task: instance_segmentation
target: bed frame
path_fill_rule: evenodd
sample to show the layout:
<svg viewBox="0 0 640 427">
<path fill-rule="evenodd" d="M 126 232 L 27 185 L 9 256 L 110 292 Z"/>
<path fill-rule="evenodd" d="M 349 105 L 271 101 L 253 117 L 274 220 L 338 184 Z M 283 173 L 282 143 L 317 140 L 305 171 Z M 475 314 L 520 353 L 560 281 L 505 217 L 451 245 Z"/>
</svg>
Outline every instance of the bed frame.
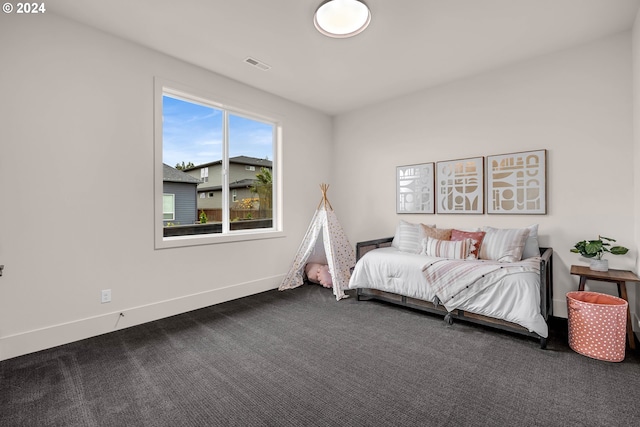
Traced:
<svg viewBox="0 0 640 427">
<path fill-rule="evenodd" d="M 357 288 L 357 301 L 378 300 L 426 312 L 444 315 L 444 320 L 449 324 L 453 324 L 454 319 L 475 323 L 539 339 L 541 349 L 545 349 L 547 344 L 547 338 L 540 337 L 537 333 L 529 331 L 520 325 L 502 320 L 457 309 L 449 312 L 441 305 L 437 306 L 430 302 L 393 293 L 369 288 Z M 553 248 L 540 248 L 541 257 L 540 266 L 540 311 L 548 325 L 548 320 L 552 313 L 553 289 L 552 262 Z M 356 244 L 356 259 L 358 260 L 367 252 L 374 249 L 391 246 L 392 237 L 361 242 Z"/>
</svg>

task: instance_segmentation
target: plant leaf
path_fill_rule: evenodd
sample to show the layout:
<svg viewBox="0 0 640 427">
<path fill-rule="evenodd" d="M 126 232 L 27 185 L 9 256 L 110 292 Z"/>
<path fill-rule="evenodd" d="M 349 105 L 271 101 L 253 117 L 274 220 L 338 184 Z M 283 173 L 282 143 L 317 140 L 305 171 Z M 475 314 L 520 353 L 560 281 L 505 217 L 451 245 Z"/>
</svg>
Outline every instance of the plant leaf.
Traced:
<svg viewBox="0 0 640 427">
<path fill-rule="evenodd" d="M 603 250 L 603 245 L 601 241 L 599 240 L 591 240 L 593 241 L 589 241 L 585 247 L 586 254 L 590 254 L 595 255 Z"/>
<path fill-rule="evenodd" d="M 615 255 L 623 255 L 627 253 L 628 251 L 628 249 L 624 247 L 620 246 L 614 246 L 610 248 L 609 252 Z"/>
</svg>

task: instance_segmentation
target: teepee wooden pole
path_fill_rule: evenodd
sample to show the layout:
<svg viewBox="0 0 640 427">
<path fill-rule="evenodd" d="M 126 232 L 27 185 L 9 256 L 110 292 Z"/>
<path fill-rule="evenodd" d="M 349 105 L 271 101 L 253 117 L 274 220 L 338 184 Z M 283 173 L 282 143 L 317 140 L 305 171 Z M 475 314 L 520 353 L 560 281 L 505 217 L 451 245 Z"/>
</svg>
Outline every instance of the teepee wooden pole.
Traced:
<svg viewBox="0 0 640 427">
<path fill-rule="evenodd" d="M 320 186 L 322 194 L 322 198 L 318 206 L 318 208 L 324 204 L 325 209 L 327 209 L 327 204 L 329 208 L 332 211 L 333 209 L 327 197 L 327 193 L 329 186 L 328 184 L 322 183 Z"/>
</svg>

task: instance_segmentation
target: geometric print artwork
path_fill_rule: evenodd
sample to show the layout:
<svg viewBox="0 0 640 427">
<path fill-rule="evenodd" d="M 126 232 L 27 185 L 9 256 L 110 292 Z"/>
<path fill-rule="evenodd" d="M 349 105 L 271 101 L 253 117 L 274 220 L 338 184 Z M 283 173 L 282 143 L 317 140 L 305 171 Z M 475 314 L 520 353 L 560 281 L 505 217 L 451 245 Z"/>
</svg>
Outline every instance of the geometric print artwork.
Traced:
<svg viewBox="0 0 640 427">
<path fill-rule="evenodd" d="M 546 150 L 532 151 L 506 154 L 487 157 L 487 196 L 488 200 L 487 213 L 492 214 L 546 214 Z"/>
<path fill-rule="evenodd" d="M 437 213 L 469 213 L 480 214 L 484 213 L 484 157 L 471 158 L 441 162 L 437 162 L 436 171 L 437 194 L 436 209 Z"/>
<path fill-rule="evenodd" d="M 397 190 L 396 213 L 419 213 L 434 214 L 434 163 L 424 163 L 397 167 Z"/>
</svg>

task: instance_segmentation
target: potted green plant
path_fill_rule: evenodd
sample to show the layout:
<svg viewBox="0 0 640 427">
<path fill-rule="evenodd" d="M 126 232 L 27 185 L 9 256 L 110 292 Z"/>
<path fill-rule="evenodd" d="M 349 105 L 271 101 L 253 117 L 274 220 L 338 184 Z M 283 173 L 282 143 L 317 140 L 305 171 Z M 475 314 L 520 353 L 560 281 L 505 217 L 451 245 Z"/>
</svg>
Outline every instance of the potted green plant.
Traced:
<svg viewBox="0 0 640 427">
<path fill-rule="evenodd" d="M 608 260 L 603 259 L 603 255 L 608 252 L 614 255 L 623 255 L 628 252 L 628 248 L 621 246 L 611 246 L 611 242 L 616 242 L 615 239 L 610 238 L 599 235 L 597 240 L 584 240 L 576 243 L 574 247 L 570 251 L 574 253 L 578 253 L 583 257 L 591 259 L 590 269 L 596 271 L 608 271 Z"/>
</svg>

